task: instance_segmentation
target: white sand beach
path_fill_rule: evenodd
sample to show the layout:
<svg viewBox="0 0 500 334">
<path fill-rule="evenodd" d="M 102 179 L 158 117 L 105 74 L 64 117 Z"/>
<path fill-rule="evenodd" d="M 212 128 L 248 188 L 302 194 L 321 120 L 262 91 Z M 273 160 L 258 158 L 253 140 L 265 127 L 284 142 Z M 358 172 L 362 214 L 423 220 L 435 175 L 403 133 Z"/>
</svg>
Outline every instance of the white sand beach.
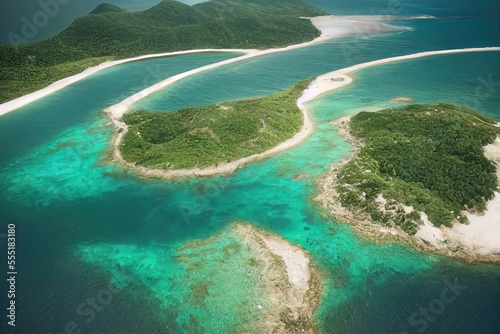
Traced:
<svg viewBox="0 0 500 334">
<path fill-rule="evenodd" d="M 61 89 L 86 78 L 98 72 L 108 68 L 130 62 L 150 59 L 183 55 L 214 52 L 229 52 L 249 54 L 253 52 L 257 52 L 257 50 L 233 49 L 202 49 L 200 50 L 182 51 L 148 55 L 113 61 L 109 61 L 93 67 L 88 68 L 80 73 L 57 81 L 46 87 L 38 91 L 34 92 L 4 103 L 0 105 L 0 116 L 12 111 L 51 94 Z"/>
<path fill-rule="evenodd" d="M 464 212 L 470 223 L 466 225 L 456 222 L 452 228 L 441 227 L 437 228 L 429 221 L 425 213 L 420 213 L 424 223 L 419 229 L 415 236 L 418 239 L 423 240 L 436 250 L 455 249 L 461 249 L 463 253 L 474 256 L 483 256 L 495 261 L 499 261 L 500 249 L 500 193 L 496 192 L 494 198 L 487 203 L 487 208 L 483 215 L 478 215 Z M 352 82 L 351 78 L 347 74 L 369 67 L 399 61 L 437 55 L 465 52 L 500 51 L 500 47 L 490 47 L 488 48 L 474 48 L 434 51 L 418 53 L 405 56 L 394 57 L 360 64 L 339 70 L 318 77 L 308 90 L 304 92 L 303 98 L 316 97 L 329 93 Z M 486 157 L 495 163 L 497 170 L 497 177 L 500 185 L 500 137 L 494 143 L 484 147 Z M 348 133 L 340 126 L 340 133 L 345 135 L 348 141 Z M 341 117 L 342 123 L 346 123 L 351 116 Z M 345 77 L 344 81 L 335 79 Z"/>
<path fill-rule="evenodd" d="M 500 192 L 495 192 L 494 198 L 488 202 L 485 212 L 482 215 L 464 212 L 470 223 L 466 225 L 456 222 L 452 228 L 438 228 L 434 226 L 427 219 L 423 219 L 425 224 L 420 228 L 415 236 L 428 242 L 434 247 L 440 249 L 444 249 L 450 244 L 460 247 L 468 252 L 482 256 L 495 255 L 500 255 Z M 500 137 L 498 137 L 495 142 L 484 147 L 485 156 L 495 164 L 497 172 L 497 177 L 500 187 Z"/>
<path fill-rule="evenodd" d="M 500 255 L 500 193 L 496 192 L 494 199 L 487 203 L 487 209 L 483 215 L 478 215 L 467 213 L 465 213 L 470 222 L 468 225 L 460 224 L 455 224 L 448 235 L 461 244 L 466 246 L 472 249 L 481 255 L 486 255 L 493 254 Z"/>
<path fill-rule="evenodd" d="M 448 235 L 456 240 L 460 243 L 476 251 L 481 255 L 494 254 L 500 255 L 500 192 L 495 192 L 495 197 L 487 203 L 487 208 L 483 215 L 478 215 L 469 213 L 465 213 L 470 223 L 467 225 L 459 224 L 455 224 Z M 498 184 L 500 188 L 500 137 L 497 137 L 495 142 L 484 147 L 485 156 L 493 162 L 496 167 Z"/>
</svg>

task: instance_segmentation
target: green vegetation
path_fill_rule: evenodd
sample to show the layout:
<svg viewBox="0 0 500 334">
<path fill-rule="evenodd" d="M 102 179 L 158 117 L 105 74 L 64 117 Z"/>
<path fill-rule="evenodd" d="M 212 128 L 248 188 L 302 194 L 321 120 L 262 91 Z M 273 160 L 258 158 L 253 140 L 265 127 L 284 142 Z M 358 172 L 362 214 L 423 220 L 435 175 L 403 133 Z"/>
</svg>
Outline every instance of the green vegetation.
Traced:
<svg viewBox="0 0 500 334">
<path fill-rule="evenodd" d="M 130 127 L 120 147 L 123 158 L 127 161 L 153 169 L 172 169 L 201 168 L 213 166 L 263 152 L 290 138 L 299 131 L 303 123 L 303 115 L 295 103 L 311 81 L 303 81 L 284 91 L 267 97 L 249 99 L 201 107 L 184 109 L 174 112 L 133 111 L 124 115 L 123 120 Z"/>
<path fill-rule="evenodd" d="M 497 182 L 494 164 L 484 156 L 482 147 L 494 141 L 500 130 L 492 125 L 495 121 L 465 108 L 448 104 L 437 105 L 413 105 L 398 109 L 389 109 L 373 113 L 362 112 L 352 118 L 350 124 L 352 134 L 364 143 L 356 156 L 339 170 L 337 188 L 342 205 L 353 210 L 361 210 L 370 215 L 373 220 L 383 225 L 397 224 L 410 234 L 414 234 L 421 222 L 419 212 L 425 212 L 435 226 L 451 226 L 452 221 L 458 217 L 459 222 L 465 223 L 468 219 L 461 213 L 464 209 L 480 211 L 485 210 L 485 203 L 493 197 Z M 415 212 L 406 212 L 401 204 L 414 207 Z"/>
<path fill-rule="evenodd" d="M 102 3 L 93 10 L 90 14 L 100 14 L 112 12 L 122 12 L 125 10 L 121 8 L 110 4 L 104 3 Z"/>
<path fill-rule="evenodd" d="M 266 48 L 284 46 L 309 41 L 319 36 L 319 31 L 307 20 L 299 18 L 303 16 L 316 16 L 327 14 L 297 0 L 221 0 L 206 2 L 190 6 L 171 0 L 165 0 L 146 11 L 138 12 L 117 11 L 108 5 L 96 8 L 98 15 L 92 14 L 77 19 L 66 29 L 57 35 L 44 41 L 31 45 L 9 46 L 0 46 L 0 103 L 38 89 L 66 76 L 78 73 L 82 70 L 82 61 L 91 62 L 99 57 L 114 58 L 123 58 L 147 54 L 206 48 Z M 54 67 L 62 64 L 66 64 L 61 67 Z"/>
<path fill-rule="evenodd" d="M 0 103 L 7 101 L 43 88 L 56 81 L 73 75 L 79 73 L 88 68 L 113 59 L 115 57 L 94 57 L 77 61 L 58 64 L 50 66 L 42 67 L 37 66 L 32 63 L 19 67 L 14 70 L 13 68 L 0 73 Z"/>
</svg>

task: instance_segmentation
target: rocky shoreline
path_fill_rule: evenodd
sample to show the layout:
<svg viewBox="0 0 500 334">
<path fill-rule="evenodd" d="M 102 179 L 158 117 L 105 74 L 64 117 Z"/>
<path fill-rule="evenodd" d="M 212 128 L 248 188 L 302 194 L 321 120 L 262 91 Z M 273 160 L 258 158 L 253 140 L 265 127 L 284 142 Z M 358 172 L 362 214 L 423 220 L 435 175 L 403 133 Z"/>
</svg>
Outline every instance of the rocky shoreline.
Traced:
<svg viewBox="0 0 500 334">
<path fill-rule="evenodd" d="M 416 250 L 445 256 L 472 264 L 479 263 L 500 263 L 500 254 L 495 253 L 489 254 L 480 254 L 474 249 L 454 237 L 454 233 L 451 233 L 451 229 L 444 227 L 434 229 L 442 231 L 444 238 L 443 242 L 438 246 L 432 244 L 426 240 L 408 234 L 398 227 L 390 228 L 384 227 L 372 220 L 368 214 L 360 210 L 356 211 L 352 211 L 343 207 L 338 199 L 339 195 L 336 190 L 338 183 L 337 174 L 340 169 L 356 155 L 359 149 L 363 144 L 351 135 L 349 124 L 350 117 L 343 117 L 331 123 L 334 126 L 338 127 L 339 133 L 345 140 L 353 145 L 348 157 L 339 162 L 332 165 L 329 171 L 318 179 L 319 194 L 314 200 L 327 210 L 336 219 L 341 222 L 350 224 L 356 231 L 364 237 L 378 243 L 397 242 L 411 246 Z M 496 168 L 500 168 L 498 164 Z"/>
<path fill-rule="evenodd" d="M 320 273 L 313 264 L 310 255 L 300 247 L 292 244 L 276 235 L 257 229 L 248 224 L 238 223 L 231 227 L 252 250 L 260 264 L 260 281 L 264 287 L 265 294 L 272 306 L 262 310 L 264 314 L 264 320 L 262 324 L 266 333 L 282 333 L 286 334 L 305 333 L 316 333 L 313 322 L 313 315 L 320 303 L 322 284 Z M 257 307 L 262 308 L 262 304 Z"/>
</svg>

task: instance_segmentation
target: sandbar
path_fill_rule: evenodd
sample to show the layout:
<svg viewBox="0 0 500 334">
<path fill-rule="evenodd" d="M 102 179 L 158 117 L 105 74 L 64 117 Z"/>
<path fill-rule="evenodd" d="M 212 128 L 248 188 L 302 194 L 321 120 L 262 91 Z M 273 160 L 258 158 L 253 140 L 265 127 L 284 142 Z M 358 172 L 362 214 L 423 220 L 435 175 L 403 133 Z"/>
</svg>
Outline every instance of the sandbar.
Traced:
<svg viewBox="0 0 500 334">
<path fill-rule="evenodd" d="M 388 31 L 392 31 L 405 28 L 388 25 L 378 29 L 373 29 L 374 26 L 379 26 L 379 22 L 375 22 L 366 15 L 364 20 L 362 16 L 355 19 L 357 20 L 333 16 L 319 16 L 321 17 L 305 18 L 310 20 L 321 33 L 319 37 L 311 41 L 282 48 L 264 50 L 250 49 L 206 49 L 179 51 L 146 55 L 118 60 L 105 62 L 99 65 L 88 68 L 80 73 L 57 81 L 42 89 L 7 102 L 0 104 L 0 116 L 17 109 L 28 104 L 51 94 L 65 87 L 77 82 L 105 69 L 125 63 L 157 58 L 193 54 L 218 52 L 241 53 L 245 56 L 233 58 L 231 62 L 220 62 L 213 68 L 224 65 L 258 56 L 276 52 L 286 51 L 309 46 L 327 41 L 331 39 L 357 33 L 360 31 L 383 32 L 384 27 Z M 132 100 L 137 100 L 169 85 L 167 81 L 165 85 L 155 85 L 135 95 Z M 199 72 L 211 69 L 213 67 L 202 67 Z M 130 100 L 126 99 L 121 105 L 126 105 Z M 117 106 L 115 106 L 117 110 L 122 110 Z"/>
</svg>

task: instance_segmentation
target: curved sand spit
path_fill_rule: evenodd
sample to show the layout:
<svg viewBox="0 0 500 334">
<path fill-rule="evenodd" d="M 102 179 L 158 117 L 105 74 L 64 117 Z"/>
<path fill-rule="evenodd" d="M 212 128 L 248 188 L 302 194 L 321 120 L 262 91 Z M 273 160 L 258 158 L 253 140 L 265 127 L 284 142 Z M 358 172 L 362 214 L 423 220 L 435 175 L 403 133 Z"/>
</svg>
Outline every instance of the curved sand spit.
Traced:
<svg viewBox="0 0 500 334">
<path fill-rule="evenodd" d="M 91 67 L 80 73 L 60 80 L 38 91 L 7 102 L 0 105 L 0 116 L 44 97 L 100 71 L 108 68 L 130 62 L 149 59 L 182 55 L 215 52 L 225 52 L 242 53 L 246 55 L 221 62 L 192 71 L 170 78 L 159 84 L 150 87 L 139 93 L 134 95 L 116 106 L 114 112 L 121 110 L 124 112 L 123 107 L 127 105 L 127 102 L 133 102 L 167 86 L 172 83 L 190 75 L 204 71 L 220 66 L 262 55 L 305 47 L 331 39 L 357 33 L 360 31 L 378 33 L 402 30 L 406 30 L 407 28 L 388 25 L 378 22 L 387 19 L 383 17 L 367 16 L 346 17 L 330 16 L 321 16 L 319 17 L 309 18 L 315 27 L 321 32 L 321 36 L 312 41 L 283 48 L 265 50 L 247 49 L 205 49 L 173 52 L 140 56 L 126 59 L 105 62 L 97 66 Z M 172 82 L 168 81 L 173 78 L 177 78 Z"/>
<path fill-rule="evenodd" d="M 317 77 L 304 92 L 297 102 L 305 120 L 300 131 L 288 140 L 265 152 L 216 166 L 200 169 L 158 170 L 150 169 L 129 163 L 122 158 L 118 148 L 121 141 L 127 130 L 126 124 L 119 119 L 128 108 L 139 99 L 182 79 L 188 76 L 224 65 L 227 61 L 207 66 L 181 74 L 166 80 L 141 92 L 106 110 L 110 116 L 111 120 L 117 129 L 122 129 L 115 138 L 113 158 L 121 163 L 134 168 L 144 176 L 164 178 L 168 179 L 195 176 L 201 177 L 225 174 L 229 174 L 251 162 L 262 160 L 296 146 L 300 144 L 313 133 L 315 126 L 310 117 L 308 108 L 304 105 L 310 101 L 329 93 L 339 88 L 349 84 L 354 80 L 347 74 L 349 73 L 369 67 L 399 61 L 437 55 L 467 52 L 500 51 L 500 47 L 487 47 L 483 48 L 475 48 L 459 49 L 424 52 L 408 55 L 389 58 L 363 63 L 328 73 Z M 235 58 L 228 61 L 234 62 Z M 243 57 L 249 58 L 249 55 Z"/>
</svg>

